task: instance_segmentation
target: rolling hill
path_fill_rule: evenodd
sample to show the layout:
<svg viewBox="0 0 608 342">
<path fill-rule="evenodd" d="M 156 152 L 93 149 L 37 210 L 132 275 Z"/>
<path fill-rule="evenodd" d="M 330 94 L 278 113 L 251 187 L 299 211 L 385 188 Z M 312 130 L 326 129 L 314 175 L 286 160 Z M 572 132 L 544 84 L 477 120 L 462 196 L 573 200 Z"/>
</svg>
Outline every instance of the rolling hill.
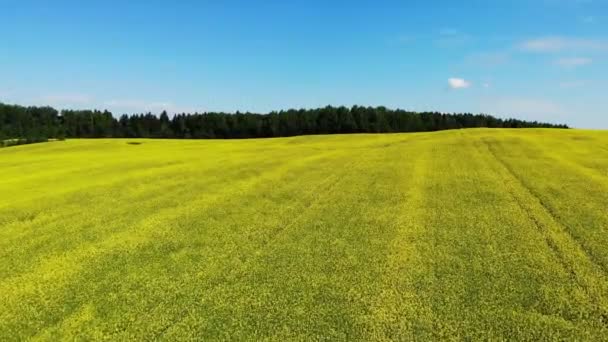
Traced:
<svg viewBox="0 0 608 342">
<path fill-rule="evenodd" d="M 540 129 L 467 129 L 431 133 L 311 136 L 272 139 L 220 140 L 77 139 L 0 149 L 0 340 L 42 339 L 168 339 L 372 340 L 435 339 L 555 339 L 600 340 L 608 334 L 608 132 Z"/>
</svg>

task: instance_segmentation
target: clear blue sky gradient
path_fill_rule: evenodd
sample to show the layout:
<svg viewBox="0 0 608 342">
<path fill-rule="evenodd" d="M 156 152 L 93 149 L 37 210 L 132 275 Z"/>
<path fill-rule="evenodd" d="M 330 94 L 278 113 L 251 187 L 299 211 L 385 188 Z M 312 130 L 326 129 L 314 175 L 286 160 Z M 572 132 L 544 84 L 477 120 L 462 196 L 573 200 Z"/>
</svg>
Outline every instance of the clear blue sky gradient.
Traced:
<svg viewBox="0 0 608 342">
<path fill-rule="evenodd" d="M 0 0 L 0 101 L 30 105 L 46 104 L 61 108 L 106 108 L 117 114 L 147 111 L 250 111 L 263 112 L 280 109 L 334 105 L 383 105 L 394 108 L 451 112 L 484 112 L 497 115 L 564 123 L 584 128 L 608 128 L 608 0 L 400 1 L 54 1 Z M 449 78 L 461 79 L 450 86 Z"/>
</svg>

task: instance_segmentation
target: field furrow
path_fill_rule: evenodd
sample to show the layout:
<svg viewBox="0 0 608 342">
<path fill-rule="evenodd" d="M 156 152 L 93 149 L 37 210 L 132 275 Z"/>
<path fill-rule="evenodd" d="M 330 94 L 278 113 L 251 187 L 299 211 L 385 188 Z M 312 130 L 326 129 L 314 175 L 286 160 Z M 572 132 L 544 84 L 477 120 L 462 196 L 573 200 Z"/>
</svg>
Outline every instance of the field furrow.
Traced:
<svg viewBox="0 0 608 342">
<path fill-rule="evenodd" d="M 606 294 L 608 294 L 608 281 L 601 265 L 595 262 L 579 242 L 570 235 L 568 228 L 563 225 L 547 207 L 514 173 L 500 158 L 488 143 L 484 141 L 486 149 L 500 165 L 497 172 L 501 173 L 500 167 L 505 179 L 505 184 L 509 184 L 506 188 L 511 194 L 514 200 L 534 224 L 545 238 L 546 244 L 551 250 L 558 261 L 562 264 L 563 270 L 571 275 L 572 281 L 578 288 L 572 290 L 571 296 L 575 298 L 581 296 L 575 292 L 582 290 L 587 298 L 585 305 L 577 305 L 577 310 L 585 309 L 580 312 L 565 313 L 569 316 L 581 316 L 587 320 L 593 320 L 601 328 L 605 328 L 604 318 L 608 316 L 608 310 Z"/>
<path fill-rule="evenodd" d="M 504 142 L 495 142 L 493 148 L 494 152 L 519 180 L 540 202 L 552 216 L 566 228 L 568 232 L 581 246 L 591 259 L 601 267 L 604 272 L 608 272 L 608 251 L 605 247 L 608 243 L 608 191 L 591 177 L 582 174 L 555 161 L 555 159 L 545 155 L 527 144 L 525 148 L 522 148 L 518 157 L 514 158 L 513 153 L 506 150 Z"/>
<path fill-rule="evenodd" d="M 424 209 L 421 203 L 424 195 L 424 184 L 425 174 L 429 171 L 427 166 L 428 152 L 419 150 L 408 162 L 408 167 L 403 166 L 400 175 L 399 189 L 403 194 L 404 199 L 401 205 L 395 209 L 398 213 L 396 220 L 396 232 L 388 247 L 388 255 L 382 270 L 382 281 L 371 306 L 370 319 L 372 323 L 367 338 L 374 340 L 392 340 L 397 339 L 430 336 L 433 328 L 433 312 L 418 283 L 422 274 L 428 275 L 433 270 L 424 258 L 423 249 L 428 238 L 424 221 L 420 218 Z M 410 172 L 403 172 L 406 168 Z"/>
<path fill-rule="evenodd" d="M 518 130 L 472 129 L 429 133 L 313 136 L 273 139 L 192 141 L 188 140 L 127 140 L 74 140 L 1 149 L 0 214 L 0 340 L 372 340 L 603 340 L 608 333 L 608 248 L 608 136 L 603 132 L 531 129 Z"/>
</svg>

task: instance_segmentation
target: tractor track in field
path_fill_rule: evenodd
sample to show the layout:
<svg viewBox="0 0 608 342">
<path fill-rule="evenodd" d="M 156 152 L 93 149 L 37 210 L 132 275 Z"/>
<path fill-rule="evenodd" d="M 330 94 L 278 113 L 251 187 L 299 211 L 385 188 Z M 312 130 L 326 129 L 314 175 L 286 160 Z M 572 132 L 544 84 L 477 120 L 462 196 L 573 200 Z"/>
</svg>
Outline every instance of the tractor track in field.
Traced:
<svg viewBox="0 0 608 342">
<path fill-rule="evenodd" d="M 606 174 L 600 170 L 577 162 L 570 161 L 565 158 L 561 157 L 555 155 L 547 154 L 542 148 L 536 147 L 534 152 L 541 154 L 548 159 L 554 162 L 564 166 L 574 171 L 578 174 L 585 177 L 585 178 L 593 181 L 600 186 L 604 188 L 608 189 L 608 174 Z M 525 139 L 526 144 L 531 145 L 538 145 L 538 143 L 529 139 Z M 608 152 L 607 148 L 600 147 L 600 149 L 604 150 Z"/>
<path fill-rule="evenodd" d="M 262 250 L 276 241 L 279 236 L 297 223 L 320 202 L 325 197 L 320 194 L 325 194 L 330 192 L 345 179 L 340 177 L 346 173 L 345 171 L 339 174 L 340 176 L 336 175 L 315 186 L 313 192 L 319 191 L 319 195 L 315 196 L 315 198 L 305 205 L 301 212 L 294 216 L 292 220 L 275 231 L 271 235 L 267 240 L 263 242 L 258 250 Z M 346 165 L 342 170 L 347 170 L 349 169 Z M 350 163 L 351 165 L 355 163 Z"/>
<path fill-rule="evenodd" d="M 272 177 L 271 175 L 277 173 L 282 178 L 286 173 L 284 166 L 279 165 L 279 166 L 255 176 L 251 176 L 245 180 L 241 181 L 241 186 L 243 187 L 243 191 L 248 192 L 260 185 L 265 178 Z M 297 169 L 302 168 L 321 159 L 327 158 L 334 153 L 328 153 L 326 154 L 321 154 L 308 156 L 293 167 Z M 171 208 L 166 208 L 155 214 L 156 217 L 160 216 L 175 217 L 185 213 L 190 209 L 186 207 L 177 212 L 174 211 L 175 206 Z M 103 252 L 98 247 L 109 241 L 114 241 L 121 234 L 129 233 L 129 230 L 119 232 L 106 240 L 101 241 L 91 246 L 95 251 L 100 250 L 98 254 L 103 255 Z M 221 190 L 208 205 L 212 206 L 216 204 L 213 204 L 224 200 L 229 194 Z M 49 325 L 46 327 L 53 327 L 61 324 L 62 320 L 60 320 Z M 0 285 L 0 290 L 6 283 L 6 278 Z M 24 275 L 20 275 L 22 278 Z"/>
<path fill-rule="evenodd" d="M 0 340 L 105 339 L 173 340 L 178 339 L 279 339 L 431 340 L 436 339 L 605 340 L 608 335 L 608 265 L 607 246 L 608 137 L 575 132 L 476 129 L 422 134 L 295 138 L 256 141 L 154 142 L 148 151 L 107 142 L 77 141 L 66 151 L 56 148 L 13 156 L 3 163 L 16 163 L 7 175 L 5 200 L 0 209 L 0 290 Z M 93 172 L 70 173 L 69 177 L 56 177 L 61 168 L 90 167 L 89 158 L 99 165 Z M 163 167 L 150 166 L 151 159 L 159 165 L 172 160 L 180 165 Z M 39 170 L 27 163 L 41 161 Z"/>
<path fill-rule="evenodd" d="M 597 294 L 592 287 L 584 277 L 573 265 L 577 263 L 577 260 L 570 260 L 562 250 L 551 235 L 551 228 L 545 223 L 541 221 L 529 207 L 522 202 L 521 198 L 517 194 L 510 190 L 509 193 L 520 209 L 525 213 L 527 217 L 534 225 L 542 236 L 547 246 L 563 268 L 568 272 L 569 276 L 576 285 L 584 291 L 590 303 L 595 306 L 600 321 L 604 326 L 608 326 L 608 309 L 597 306 L 597 299 L 603 294 Z M 567 243 L 571 244 L 574 249 L 580 252 L 582 257 L 588 261 L 588 267 L 595 269 L 604 277 L 606 271 L 602 264 L 597 261 L 593 256 L 575 237 L 571 235 L 566 225 L 559 221 L 558 217 L 551 208 L 544 203 L 534 191 L 527 186 L 505 161 L 498 157 L 496 152 L 484 138 L 483 142 L 491 155 L 525 193 L 533 199 L 552 222 L 567 238 Z"/>
<path fill-rule="evenodd" d="M 266 247 L 270 245 L 284 232 L 296 224 L 325 197 L 321 195 L 317 195 L 296 215 L 291 220 L 271 234 L 271 236 L 260 244 L 259 248 L 255 249 L 258 251 L 266 249 Z M 343 167 L 340 176 L 334 174 L 334 177 L 327 179 L 314 187 L 313 193 L 320 189 L 320 194 L 325 194 L 331 191 L 345 179 L 341 176 L 352 168 L 348 167 L 355 163 L 351 162 Z M 169 330 L 184 320 L 190 311 L 185 309 L 176 316 L 176 318 L 160 331 L 154 334 L 151 340 L 156 340 L 164 337 Z M 258 257 L 254 251 L 250 258 L 246 259 L 243 264 L 239 266 L 237 273 L 241 273 L 249 267 Z M 218 282 L 205 289 L 206 290 L 213 289 L 220 285 Z"/>
<path fill-rule="evenodd" d="M 587 249 L 581 241 L 573 235 L 571 234 L 569 226 L 561 221 L 558 214 L 546 203 L 542 199 L 535 191 L 524 182 L 522 178 L 517 175 L 508 163 L 498 156 L 494 148 L 484 140 L 484 142 L 495 160 L 497 160 L 508 173 L 514 178 L 524 191 L 528 194 L 541 206 L 543 210 L 569 238 L 588 258 L 595 265 L 602 270 L 604 274 L 608 273 L 608 269 L 604 266 L 602 262 L 597 259 L 592 252 Z M 539 222 L 536 218 L 535 222 Z"/>
<path fill-rule="evenodd" d="M 372 326 L 367 337 L 368 339 L 372 340 L 380 336 L 382 340 L 393 340 L 396 332 L 392 331 L 391 324 L 394 324 L 400 319 L 393 317 L 389 319 L 396 319 L 389 324 L 383 314 L 378 314 L 386 307 L 398 306 L 405 297 L 408 300 L 415 300 L 416 294 L 403 291 L 396 286 L 392 280 L 392 276 L 402 263 L 402 251 L 401 246 L 410 239 L 404 236 L 405 232 L 409 232 L 412 226 L 411 219 L 419 216 L 418 211 L 424 199 L 423 191 L 428 170 L 428 166 L 424 159 L 430 152 L 426 150 L 416 154 L 414 165 L 402 178 L 407 179 L 412 183 L 407 183 L 407 188 L 402 184 L 399 185 L 404 197 L 399 207 L 401 210 L 398 214 L 397 218 L 396 231 L 389 244 L 389 251 L 387 252 L 385 264 L 379 284 L 381 288 L 377 296 L 370 306 L 371 316 L 373 317 Z M 397 296 L 400 300 L 393 301 Z M 411 218 L 406 221 L 405 217 Z"/>
</svg>

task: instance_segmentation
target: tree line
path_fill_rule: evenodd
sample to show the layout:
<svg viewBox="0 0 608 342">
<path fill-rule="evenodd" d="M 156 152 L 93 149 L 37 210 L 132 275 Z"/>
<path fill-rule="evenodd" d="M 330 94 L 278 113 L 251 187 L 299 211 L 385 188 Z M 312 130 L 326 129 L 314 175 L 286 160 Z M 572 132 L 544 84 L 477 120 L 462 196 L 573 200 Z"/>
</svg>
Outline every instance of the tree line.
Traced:
<svg viewBox="0 0 608 342">
<path fill-rule="evenodd" d="M 329 106 L 315 109 L 293 109 L 265 114 L 209 112 L 208 113 L 178 114 L 171 117 L 165 111 L 158 115 L 149 113 L 145 114 L 123 115 L 117 118 L 110 111 L 88 110 L 58 110 L 47 106 L 41 107 L 0 104 L 0 141 L 14 140 L 32 142 L 68 138 L 180 138 L 193 139 L 220 138 L 224 139 L 237 138 L 281 137 L 316 134 L 363 133 L 420 132 L 479 127 L 500 128 L 569 128 L 565 125 L 513 119 L 503 119 L 483 114 L 447 114 L 435 112 L 416 112 L 388 109 L 384 107 L 372 107 L 354 106 L 350 108 Z"/>
</svg>

